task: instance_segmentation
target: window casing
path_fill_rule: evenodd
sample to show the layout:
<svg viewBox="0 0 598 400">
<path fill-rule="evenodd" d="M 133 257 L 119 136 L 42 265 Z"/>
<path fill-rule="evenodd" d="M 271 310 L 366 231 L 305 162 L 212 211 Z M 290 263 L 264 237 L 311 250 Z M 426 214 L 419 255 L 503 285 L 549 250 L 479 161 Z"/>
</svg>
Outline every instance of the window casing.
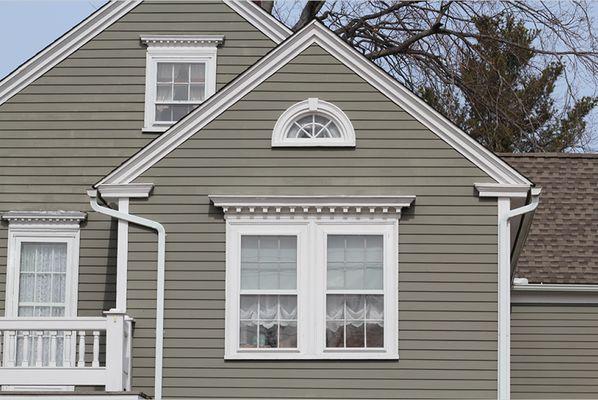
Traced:
<svg viewBox="0 0 598 400">
<path fill-rule="evenodd" d="M 146 61 L 146 81 L 145 98 L 144 131 L 149 132 L 163 132 L 198 106 L 210 96 L 215 93 L 216 85 L 216 76 L 217 46 L 223 42 L 223 36 L 195 37 L 159 36 L 161 37 L 142 37 L 142 41 L 148 46 Z"/>
<path fill-rule="evenodd" d="M 227 219 L 227 285 L 225 358 L 230 359 L 398 359 L 398 218 L 344 218 L 340 219 L 314 216 L 300 219 L 279 217 L 275 220 L 257 218 Z M 296 240 L 296 277 L 286 276 L 286 288 L 278 288 L 265 291 L 260 288 L 247 289 L 247 273 L 243 272 L 244 242 L 267 238 L 274 240 L 282 237 Z M 286 335 L 285 346 L 262 346 L 270 342 L 265 336 L 273 321 L 261 331 L 253 324 L 252 345 L 247 346 L 246 323 L 248 314 L 259 314 L 255 306 L 248 308 L 242 298 L 265 295 L 296 298 L 296 310 L 285 310 L 278 304 L 278 333 L 282 327 L 296 326 L 296 343 Z M 329 243 L 340 240 L 359 241 L 364 245 L 358 259 L 348 254 L 347 266 L 342 272 L 361 276 L 349 285 L 338 285 L 327 283 L 332 278 L 328 265 L 338 266 L 338 261 L 331 260 Z M 351 316 L 346 311 L 344 302 L 342 318 L 331 318 L 329 301 L 339 299 L 363 299 L 363 307 Z M 342 346 L 330 343 L 330 327 L 335 324 L 353 333 L 348 344 L 344 335 Z M 375 259 L 367 263 L 365 243 L 369 240 L 377 247 L 371 252 Z M 374 303 L 366 310 L 367 300 Z M 365 282 L 366 277 L 370 280 L 370 286 Z M 293 288 L 294 277 L 298 285 Z M 373 275 L 368 275 L 368 270 L 374 271 Z M 285 312 L 285 318 L 279 318 Z"/>
</svg>

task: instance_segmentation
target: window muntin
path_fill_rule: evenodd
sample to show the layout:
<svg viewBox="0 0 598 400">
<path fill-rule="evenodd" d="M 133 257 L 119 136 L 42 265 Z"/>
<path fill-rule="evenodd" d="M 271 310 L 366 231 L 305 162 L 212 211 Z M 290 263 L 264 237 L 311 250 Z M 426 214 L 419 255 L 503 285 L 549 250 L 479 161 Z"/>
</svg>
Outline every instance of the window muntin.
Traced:
<svg viewBox="0 0 598 400">
<path fill-rule="evenodd" d="M 327 117 L 316 113 L 312 113 L 302 117 L 293 122 L 288 131 L 286 137 L 293 139 L 306 139 L 329 138 L 340 138 L 341 136 L 339 129 L 334 121 Z"/>
<path fill-rule="evenodd" d="M 239 326 L 239 348 L 263 349 L 271 348 L 297 348 L 297 236 L 269 235 L 242 235 L 241 240 L 241 262 Z"/>
<path fill-rule="evenodd" d="M 167 123 L 172 123 L 177 121 L 183 117 L 205 100 L 206 96 L 206 63 L 161 62 L 157 62 L 155 113 L 156 122 Z"/>
<path fill-rule="evenodd" d="M 384 348 L 384 328 L 383 247 L 383 235 L 327 235 L 327 282 L 326 305 L 326 348 Z"/>
</svg>

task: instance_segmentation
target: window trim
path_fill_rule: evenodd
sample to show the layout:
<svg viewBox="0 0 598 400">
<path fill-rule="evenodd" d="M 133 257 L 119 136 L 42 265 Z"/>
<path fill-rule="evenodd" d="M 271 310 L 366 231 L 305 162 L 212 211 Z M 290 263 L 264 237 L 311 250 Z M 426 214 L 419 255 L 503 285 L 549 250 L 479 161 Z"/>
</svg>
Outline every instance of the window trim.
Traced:
<svg viewBox="0 0 598 400">
<path fill-rule="evenodd" d="M 250 218 L 227 219 L 226 230 L 226 258 L 225 359 L 267 360 L 286 359 L 382 359 L 395 360 L 399 359 L 398 350 L 398 217 L 379 217 L 363 218 L 352 216 L 337 218 L 325 216 L 309 216 L 305 218 L 279 217 L 274 220 L 257 216 Z M 325 349 L 326 287 L 326 235 L 334 233 L 351 234 L 378 234 L 384 236 L 384 349 Z M 280 349 L 239 349 L 240 250 L 241 235 L 297 235 L 297 268 L 298 346 L 296 350 Z M 309 314 L 308 310 L 316 310 Z M 307 325 L 314 329 L 306 329 Z"/>
<path fill-rule="evenodd" d="M 79 224 L 64 223 L 64 224 L 55 223 L 50 226 L 42 224 L 17 224 L 13 223 L 9 224 L 8 239 L 6 283 L 6 299 L 5 316 L 11 318 L 18 318 L 20 263 L 21 247 L 22 243 L 67 243 L 67 255 L 65 301 L 65 317 L 77 317 L 78 293 L 79 255 L 80 233 Z"/>
<path fill-rule="evenodd" d="M 308 98 L 308 99 L 295 104 L 291 106 L 281 114 L 276 123 L 273 130 L 271 144 L 272 147 L 355 147 L 356 143 L 355 132 L 352 124 L 350 120 L 347 116 L 340 108 L 333 104 L 317 98 Z M 299 119 L 312 113 L 318 113 L 332 120 L 338 128 L 341 135 L 341 138 L 316 138 L 308 139 L 290 138 L 286 137 L 289 130 L 292 124 Z"/>
<path fill-rule="evenodd" d="M 215 93 L 216 85 L 217 47 L 224 42 L 224 37 L 220 35 L 180 36 L 159 36 L 141 35 L 141 42 L 147 45 L 146 60 L 145 89 L 144 124 L 143 132 L 164 132 L 176 122 L 160 122 L 155 120 L 155 115 L 157 75 L 157 62 L 186 63 L 205 63 L 206 67 L 205 74 L 205 100 Z"/>
</svg>

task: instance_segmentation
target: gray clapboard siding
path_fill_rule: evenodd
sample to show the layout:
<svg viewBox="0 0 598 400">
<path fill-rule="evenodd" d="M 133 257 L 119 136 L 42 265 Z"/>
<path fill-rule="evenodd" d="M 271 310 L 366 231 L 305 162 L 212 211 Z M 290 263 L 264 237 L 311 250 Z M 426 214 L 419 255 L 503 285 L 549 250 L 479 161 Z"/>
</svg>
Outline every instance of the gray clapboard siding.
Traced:
<svg viewBox="0 0 598 400">
<path fill-rule="evenodd" d="M 591 305 L 514 305 L 512 309 L 511 334 L 512 349 L 511 354 L 512 386 L 511 390 L 513 399 L 595 399 L 598 395 L 598 306 Z"/>
<path fill-rule="evenodd" d="M 274 43 L 222 2 L 186 1 L 177 3 L 153 1 L 143 3 L 37 80 L 0 106 L 0 212 L 11 210 L 54 210 L 59 209 L 89 211 L 86 189 L 150 141 L 154 137 L 142 134 L 144 102 L 145 48 L 140 44 L 139 35 L 154 33 L 187 34 L 224 34 L 226 42 L 218 52 L 218 87 L 225 85 L 273 47 Z M 87 222 L 82 225 L 81 240 L 78 314 L 96 316 L 114 305 L 114 291 L 116 223 L 91 213 Z M 6 260 L 7 226 L 3 221 L 0 228 L 0 291 L 4 293 Z M 4 296 L 0 296 L 0 311 L 4 306 Z"/>
<path fill-rule="evenodd" d="M 370 398 L 496 398 L 497 283 L 496 201 L 477 199 L 471 185 L 489 177 L 319 47 L 312 46 L 136 180 L 157 184 L 153 195 L 148 201 L 133 202 L 131 211 L 166 224 L 167 234 L 164 388 L 166 397 L 178 398 L 312 398 L 347 399 Z M 399 254 L 400 362 L 318 361 L 253 361 L 227 362 L 223 361 L 224 315 L 224 221 L 220 212 L 209 205 L 207 194 L 416 194 L 416 205 L 404 213 L 400 223 Z M 289 106 L 308 97 L 317 97 L 340 105 L 355 125 L 358 143 L 356 149 L 271 149 L 271 131 L 279 115 Z M 155 295 L 155 237 L 139 228 L 130 228 L 129 306 L 137 319 L 134 372 L 136 387 L 151 393 L 153 370 Z"/>
</svg>

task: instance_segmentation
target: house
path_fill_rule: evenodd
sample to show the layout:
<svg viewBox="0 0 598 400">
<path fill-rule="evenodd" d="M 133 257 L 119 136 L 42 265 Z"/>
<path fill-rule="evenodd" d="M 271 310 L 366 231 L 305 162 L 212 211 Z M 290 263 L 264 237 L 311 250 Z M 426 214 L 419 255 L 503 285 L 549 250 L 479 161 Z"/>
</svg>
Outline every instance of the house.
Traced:
<svg viewBox="0 0 598 400">
<path fill-rule="evenodd" d="M 535 257 L 554 221 L 548 216 L 538 228 L 532 221 L 541 191 L 534 178 L 549 187 L 548 196 L 567 193 L 562 184 L 551 190 L 548 169 L 535 170 L 537 158 L 500 157 L 491 153 L 316 21 L 294 34 L 250 1 L 145 1 L 112 1 L 0 82 L 0 273 L 4 318 L 0 318 L 0 397 L 23 399 L 255 398 L 270 399 L 451 398 L 455 399 L 588 398 L 597 396 L 595 339 L 594 294 L 587 274 L 580 254 L 577 267 L 550 264 L 557 258 L 544 258 L 539 269 Z M 583 200 L 594 193 L 584 180 Z"/>
</svg>

